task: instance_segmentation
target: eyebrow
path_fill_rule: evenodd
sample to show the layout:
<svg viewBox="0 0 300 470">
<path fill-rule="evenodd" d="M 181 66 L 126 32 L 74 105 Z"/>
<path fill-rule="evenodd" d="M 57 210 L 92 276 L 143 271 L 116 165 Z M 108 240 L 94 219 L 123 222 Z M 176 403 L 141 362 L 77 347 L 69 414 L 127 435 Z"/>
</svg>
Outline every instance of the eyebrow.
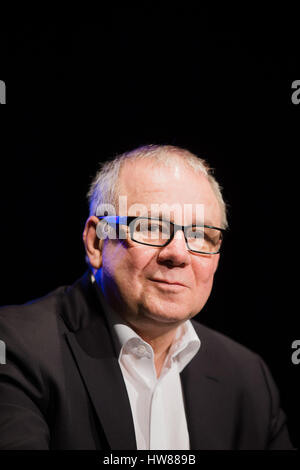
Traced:
<svg viewBox="0 0 300 470">
<path fill-rule="evenodd" d="M 109 223 L 113 224 L 118 223 L 122 223 L 126 224 L 128 218 L 132 218 L 147 217 L 151 218 L 149 212 L 148 214 L 136 216 L 128 216 L 130 215 L 122 216 L 117 216 L 119 215 L 111 216 L 96 216 L 100 219 L 106 219 Z M 210 226 L 217 229 L 224 231 L 224 229 L 215 225 L 209 221 L 204 221 L 204 223 L 202 224 L 196 224 L 192 222 L 192 224 L 183 225 L 183 227 L 188 227 L 193 225 L 204 226 Z M 180 225 L 175 223 L 171 220 L 165 218 L 161 216 L 157 216 L 159 217 L 152 217 L 153 219 L 164 220 L 167 222 L 173 223 L 176 225 Z M 118 220 L 119 222 L 116 221 Z"/>
<path fill-rule="evenodd" d="M 159 213 L 158 215 L 156 214 L 152 214 L 150 210 L 148 210 L 147 215 L 148 216 L 154 218 L 156 218 L 160 220 L 165 220 L 174 223 L 174 221 L 173 217 L 169 219 L 164 217 L 164 214 Z M 203 224 L 198 224 L 201 225 L 209 225 L 211 226 L 218 227 L 209 220 L 205 220 Z M 195 217 L 193 215 L 192 223 L 186 225 L 196 225 L 195 221 Z M 141 215 L 140 217 L 144 217 L 146 216 Z"/>
</svg>

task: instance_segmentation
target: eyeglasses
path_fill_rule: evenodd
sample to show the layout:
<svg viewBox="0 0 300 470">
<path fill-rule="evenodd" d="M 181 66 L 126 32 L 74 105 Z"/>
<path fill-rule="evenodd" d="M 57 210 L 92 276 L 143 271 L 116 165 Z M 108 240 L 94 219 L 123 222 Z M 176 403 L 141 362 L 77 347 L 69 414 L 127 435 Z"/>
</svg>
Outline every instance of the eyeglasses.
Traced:
<svg viewBox="0 0 300 470">
<path fill-rule="evenodd" d="M 128 231 L 124 230 L 124 227 L 129 227 L 130 238 L 134 242 L 150 246 L 161 247 L 167 246 L 173 239 L 178 230 L 183 231 L 187 247 L 192 252 L 207 254 L 216 254 L 220 252 L 221 245 L 223 238 L 224 229 L 208 225 L 190 225 L 184 226 L 176 224 L 170 221 L 158 218 L 121 216 L 97 216 L 102 223 L 97 227 L 97 234 L 99 238 L 126 239 L 128 235 Z"/>
</svg>

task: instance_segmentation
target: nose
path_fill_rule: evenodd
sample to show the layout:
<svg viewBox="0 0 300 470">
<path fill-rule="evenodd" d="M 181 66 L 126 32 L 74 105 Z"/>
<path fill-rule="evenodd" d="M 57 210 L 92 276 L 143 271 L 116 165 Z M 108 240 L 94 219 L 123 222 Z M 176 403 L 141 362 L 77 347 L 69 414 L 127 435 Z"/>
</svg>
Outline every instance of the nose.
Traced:
<svg viewBox="0 0 300 470">
<path fill-rule="evenodd" d="M 178 229 L 170 243 L 160 249 L 158 257 L 158 261 L 162 263 L 174 266 L 184 266 L 190 263 L 190 254 L 187 247 L 183 231 L 179 230 Z"/>
</svg>

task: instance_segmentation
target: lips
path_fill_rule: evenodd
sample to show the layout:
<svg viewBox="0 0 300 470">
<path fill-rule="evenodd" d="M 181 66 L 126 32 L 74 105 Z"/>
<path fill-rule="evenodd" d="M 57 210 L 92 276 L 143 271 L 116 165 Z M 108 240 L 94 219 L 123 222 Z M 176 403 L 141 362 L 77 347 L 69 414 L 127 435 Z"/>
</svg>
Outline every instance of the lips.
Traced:
<svg viewBox="0 0 300 470">
<path fill-rule="evenodd" d="M 176 285 L 186 287 L 186 285 L 178 281 L 171 281 L 163 279 L 152 279 L 152 281 L 160 283 L 163 283 L 169 285 Z"/>
</svg>

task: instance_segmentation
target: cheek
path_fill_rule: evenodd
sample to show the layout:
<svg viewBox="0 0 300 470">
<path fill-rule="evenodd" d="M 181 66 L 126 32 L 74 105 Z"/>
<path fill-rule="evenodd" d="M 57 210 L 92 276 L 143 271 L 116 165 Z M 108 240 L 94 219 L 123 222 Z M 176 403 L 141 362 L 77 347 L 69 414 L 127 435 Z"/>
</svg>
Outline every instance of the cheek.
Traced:
<svg viewBox="0 0 300 470">
<path fill-rule="evenodd" d="M 109 241 L 103 250 L 103 271 L 111 278 L 115 279 L 119 283 L 127 283 L 131 285 L 136 282 L 139 276 L 143 271 L 153 256 L 153 248 L 144 247 L 143 245 L 126 246 L 118 241 L 116 242 Z"/>
<path fill-rule="evenodd" d="M 214 274 L 215 273 L 217 260 L 213 258 L 202 258 L 198 260 L 197 261 L 194 267 L 195 278 L 197 287 L 205 285 L 211 285 L 213 280 Z"/>
</svg>

